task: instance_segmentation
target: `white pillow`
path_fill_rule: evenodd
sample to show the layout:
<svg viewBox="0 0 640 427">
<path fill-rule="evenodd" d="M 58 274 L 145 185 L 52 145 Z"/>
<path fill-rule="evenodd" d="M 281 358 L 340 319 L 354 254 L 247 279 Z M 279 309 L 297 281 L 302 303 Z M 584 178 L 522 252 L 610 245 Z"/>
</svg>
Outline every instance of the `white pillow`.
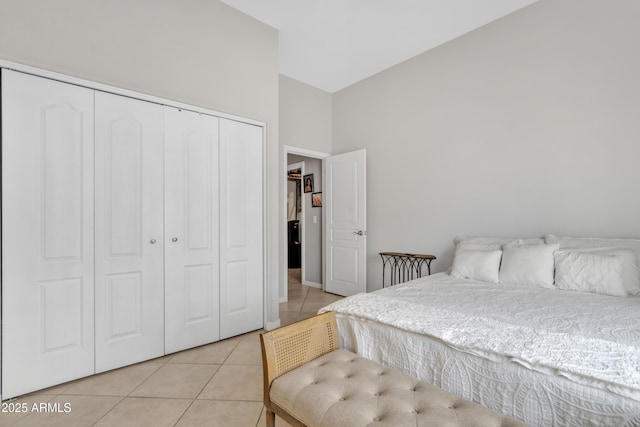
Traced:
<svg viewBox="0 0 640 427">
<path fill-rule="evenodd" d="M 571 237 L 559 236 L 551 234 L 547 234 L 543 237 L 547 244 L 554 243 L 559 243 L 561 249 L 594 248 L 612 247 L 632 250 L 635 252 L 640 252 L 640 239 L 618 238 L 607 238 L 585 237 Z"/>
<path fill-rule="evenodd" d="M 543 238 L 524 238 L 494 237 L 472 236 L 461 235 L 454 238 L 454 244 L 456 247 L 462 246 L 469 249 L 486 249 L 491 250 L 502 249 L 502 245 L 511 243 L 520 244 L 544 244 L 545 242 Z"/>
<path fill-rule="evenodd" d="M 583 252 L 588 252 L 588 251 L 622 255 L 625 259 L 623 267 L 623 281 L 626 292 L 630 295 L 640 295 L 640 239 L 598 238 L 561 237 L 547 233 L 544 240 L 548 243 L 558 243 L 561 250 L 577 250 Z"/>
<path fill-rule="evenodd" d="M 533 286 L 554 289 L 554 252 L 559 248 L 558 244 L 546 245 L 547 244 L 527 245 L 508 244 L 503 246 L 503 251 L 502 264 L 500 268 L 499 278 L 501 282 L 527 286 Z"/>
<path fill-rule="evenodd" d="M 451 272 L 451 276 L 495 283 L 499 282 L 499 269 L 502 252 L 501 250 L 493 250 L 467 249 L 458 247 L 456 250 Z"/>
<path fill-rule="evenodd" d="M 618 296 L 626 296 L 626 291 L 623 284 L 623 271 L 624 257 L 620 255 L 591 252 L 567 251 L 560 250 L 555 252 L 555 278 L 556 286 L 560 289 L 595 293 Z"/>
</svg>

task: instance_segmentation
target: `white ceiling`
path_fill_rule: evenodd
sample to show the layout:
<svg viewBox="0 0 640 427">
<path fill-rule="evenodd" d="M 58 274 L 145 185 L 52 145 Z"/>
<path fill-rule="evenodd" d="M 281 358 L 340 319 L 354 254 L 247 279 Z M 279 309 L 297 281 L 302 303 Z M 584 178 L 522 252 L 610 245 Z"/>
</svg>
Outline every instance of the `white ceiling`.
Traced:
<svg viewBox="0 0 640 427">
<path fill-rule="evenodd" d="M 533 0 L 220 0 L 225 3 L 279 30 L 279 72 L 284 75 L 332 93 L 399 63 L 537 1 Z"/>
</svg>

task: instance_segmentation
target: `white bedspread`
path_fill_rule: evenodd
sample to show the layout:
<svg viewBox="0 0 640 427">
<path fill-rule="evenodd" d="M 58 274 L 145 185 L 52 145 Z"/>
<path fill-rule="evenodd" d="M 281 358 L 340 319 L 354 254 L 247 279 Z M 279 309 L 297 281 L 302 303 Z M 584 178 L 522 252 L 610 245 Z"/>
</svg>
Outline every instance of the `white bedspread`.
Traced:
<svg viewBox="0 0 640 427">
<path fill-rule="evenodd" d="M 529 369 L 552 376 L 560 376 L 592 389 L 599 389 L 640 403 L 640 297 L 617 297 L 578 292 L 519 287 L 502 284 L 492 284 L 452 278 L 445 274 L 439 274 L 369 294 L 362 294 L 341 300 L 324 308 L 343 315 L 375 322 L 428 337 L 458 351 L 497 363 L 512 361 Z"/>
</svg>

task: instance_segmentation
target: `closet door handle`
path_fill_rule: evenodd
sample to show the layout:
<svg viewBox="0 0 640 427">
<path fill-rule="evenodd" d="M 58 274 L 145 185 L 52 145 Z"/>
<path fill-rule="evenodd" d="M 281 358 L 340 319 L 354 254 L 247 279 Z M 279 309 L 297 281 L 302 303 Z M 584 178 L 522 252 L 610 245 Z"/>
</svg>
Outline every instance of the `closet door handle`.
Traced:
<svg viewBox="0 0 640 427">
<path fill-rule="evenodd" d="M 177 242 L 178 240 L 178 238 L 176 237 L 174 237 L 170 240 L 173 242 Z"/>
<path fill-rule="evenodd" d="M 150 242 L 150 244 L 155 244 L 157 242 L 156 239 L 151 239 Z"/>
</svg>

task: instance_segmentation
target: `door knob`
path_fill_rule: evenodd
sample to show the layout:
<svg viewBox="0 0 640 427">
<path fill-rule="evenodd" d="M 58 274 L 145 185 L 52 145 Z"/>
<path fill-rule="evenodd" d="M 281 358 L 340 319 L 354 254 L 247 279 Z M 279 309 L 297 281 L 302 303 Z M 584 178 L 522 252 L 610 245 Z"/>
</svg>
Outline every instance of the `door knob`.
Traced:
<svg viewBox="0 0 640 427">
<path fill-rule="evenodd" d="M 170 240 L 173 242 L 177 242 L 178 240 L 178 238 L 176 237 L 174 237 Z"/>
<path fill-rule="evenodd" d="M 359 231 L 354 231 L 353 234 L 361 236 L 365 234 L 364 233 L 362 230 L 357 230 Z"/>
<path fill-rule="evenodd" d="M 150 244 L 155 244 L 156 243 L 156 239 L 151 239 L 150 242 Z"/>
</svg>

